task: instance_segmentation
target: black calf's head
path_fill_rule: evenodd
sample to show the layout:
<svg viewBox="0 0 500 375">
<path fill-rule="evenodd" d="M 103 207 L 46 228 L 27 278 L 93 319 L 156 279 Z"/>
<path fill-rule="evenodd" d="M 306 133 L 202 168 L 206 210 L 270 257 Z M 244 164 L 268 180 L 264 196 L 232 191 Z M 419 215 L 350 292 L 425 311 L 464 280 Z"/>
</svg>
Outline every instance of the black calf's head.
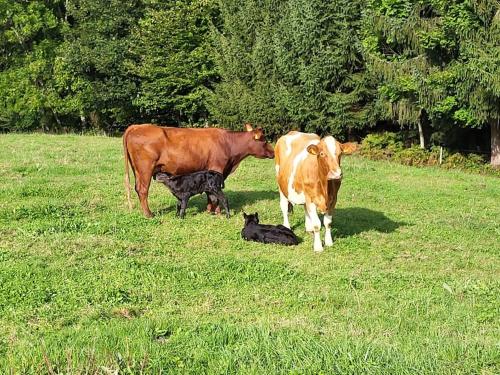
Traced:
<svg viewBox="0 0 500 375">
<path fill-rule="evenodd" d="M 260 223 L 259 222 L 259 219 L 257 211 L 255 214 L 249 214 L 243 213 L 243 214 L 245 221 L 245 225 L 247 225 L 251 223 L 256 224 Z"/>
<path fill-rule="evenodd" d="M 153 175 L 153 177 L 154 179 L 160 182 L 163 182 L 170 181 L 171 177 L 174 177 L 171 175 L 166 173 L 160 172 Z"/>
</svg>

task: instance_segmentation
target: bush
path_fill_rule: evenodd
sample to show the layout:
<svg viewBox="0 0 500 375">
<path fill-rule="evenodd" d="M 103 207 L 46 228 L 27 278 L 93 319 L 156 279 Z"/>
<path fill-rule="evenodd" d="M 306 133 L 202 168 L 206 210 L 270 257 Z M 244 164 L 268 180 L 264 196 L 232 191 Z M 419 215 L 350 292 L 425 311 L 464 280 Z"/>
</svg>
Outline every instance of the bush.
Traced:
<svg viewBox="0 0 500 375">
<path fill-rule="evenodd" d="M 403 144 L 402 140 L 398 134 L 391 132 L 386 132 L 382 133 L 376 133 L 370 134 L 365 137 L 362 142 L 362 148 L 363 152 L 374 150 L 385 150 L 389 153 L 396 152 L 403 149 Z"/>
<path fill-rule="evenodd" d="M 482 166 L 485 162 L 483 158 L 479 155 L 475 154 L 463 155 L 459 153 L 453 153 L 446 157 L 446 158 L 443 162 L 443 167 L 448 168 L 460 168 L 471 169 L 476 168 Z"/>
<path fill-rule="evenodd" d="M 393 160 L 405 165 L 412 165 L 419 166 L 434 165 L 438 164 L 439 160 L 439 153 L 437 154 L 433 151 L 422 149 L 418 146 L 413 146 L 411 147 L 400 150 L 393 155 Z"/>
<path fill-rule="evenodd" d="M 363 140 L 361 144 L 361 155 L 374 160 L 392 160 L 405 165 L 420 166 L 427 166 L 438 165 L 439 161 L 440 148 L 434 145 L 430 150 L 422 149 L 416 145 L 405 148 L 403 140 L 401 135 L 390 132 L 368 134 Z M 459 169 L 472 171 L 500 176 L 500 171 L 490 166 L 482 156 L 475 154 L 470 154 L 466 155 L 458 153 L 449 153 L 444 149 L 442 167 L 450 169 Z"/>
</svg>

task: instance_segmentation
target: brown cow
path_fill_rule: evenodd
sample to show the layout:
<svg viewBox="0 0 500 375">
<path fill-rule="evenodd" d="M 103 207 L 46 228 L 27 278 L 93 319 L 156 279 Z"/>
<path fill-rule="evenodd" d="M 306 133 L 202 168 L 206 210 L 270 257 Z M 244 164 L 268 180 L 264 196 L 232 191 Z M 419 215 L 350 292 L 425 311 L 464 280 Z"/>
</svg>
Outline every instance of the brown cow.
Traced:
<svg viewBox="0 0 500 375">
<path fill-rule="evenodd" d="M 322 139 L 316 134 L 292 131 L 278 140 L 275 149 L 275 165 L 280 197 L 280 204 L 284 219 L 284 226 L 290 228 L 288 217 L 288 210 L 289 204 L 296 204 L 305 205 L 305 220 L 306 232 L 314 232 L 314 251 L 322 251 L 323 247 L 320 238 L 321 222 L 316 211 L 324 212 L 325 238 L 325 246 L 333 246 L 330 228 L 333 212 L 337 199 L 337 194 L 341 184 L 342 174 L 340 167 L 341 154 L 349 154 L 355 151 L 356 145 L 352 143 L 341 144 L 330 135 Z"/>
<path fill-rule="evenodd" d="M 205 170 L 212 170 L 223 174 L 225 178 L 234 171 L 242 160 L 251 155 L 260 158 L 274 158 L 274 149 L 265 140 L 262 129 L 253 129 L 249 123 L 245 125 L 245 131 L 232 131 L 216 128 L 183 128 L 161 127 L 151 124 L 129 125 L 123 136 L 123 142 L 125 162 L 125 182 L 129 207 L 131 210 L 132 206 L 130 195 L 129 168 L 129 162 L 135 175 L 135 189 L 138 195 L 144 215 L 148 217 L 153 217 L 147 202 L 150 183 L 153 175 L 159 172 L 163 172 L 173 175 L 180 175 Z"/>
</svg>

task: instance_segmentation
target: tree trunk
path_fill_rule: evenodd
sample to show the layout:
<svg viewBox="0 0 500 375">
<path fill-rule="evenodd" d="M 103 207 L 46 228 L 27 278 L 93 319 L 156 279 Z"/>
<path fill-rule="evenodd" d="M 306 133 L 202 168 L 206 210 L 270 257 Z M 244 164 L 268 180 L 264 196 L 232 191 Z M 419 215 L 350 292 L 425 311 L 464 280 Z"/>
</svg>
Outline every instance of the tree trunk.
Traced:
<svg viewBox="0 0 500 375">
<path fill-rule="evenodd" d="M 491 165 L 498 168 L 500 167 L 500 119 L 490 119 L 491 131 Z"/>
<path fill-rule="evenodd" d="M 418 128 L 420 144 L 420 148 L 425 149 L 425 140 L 423 130 L 422 121 L 419 121 L 418 124 Z"/>
</svg>

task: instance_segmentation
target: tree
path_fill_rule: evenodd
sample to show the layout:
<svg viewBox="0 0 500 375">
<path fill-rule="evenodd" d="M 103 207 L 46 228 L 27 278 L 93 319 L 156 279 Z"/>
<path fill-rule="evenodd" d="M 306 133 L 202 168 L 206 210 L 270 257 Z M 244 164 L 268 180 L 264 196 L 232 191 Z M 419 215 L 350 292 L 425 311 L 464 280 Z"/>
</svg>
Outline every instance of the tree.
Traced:
<svg viewBox="0 0 500 375">
<path fill-rule="evenodd" d="M 421 148 L 425 146 L 424 129 L 425 121 L 429 119 L 433 130 L 452 132 L 455 126 L 481 127 L 488 123 L 492 124 L 492 135 L 494 135 L 500 114 L 498 77 L 499 67 L 498 0 L 480 0 L 476 1 L 462 0 L 447 1 L 437 0 L 412 1 L 408 0 L 372 0 L 364 16 L 363 43 L 368 70 L 378 79 L 377 107 L 386 108 L 384 117 L 405 124 L 416 125 L 419 130 Z M 492 151 L 495 144 L 492 137 Z"/>
<path fill-rule="evenodd" d="M 127 64 L 128 71 L 135 76 L 138 83 L 137 95 L 133 100 L 134 105 L 145 115 L 164 122 L 178 124 L 185 122 L 192 124 L 207 121 L 208 114 L 205 104 L 207 90 L 217 78 L 214 61 L 211 55 L 208 33 L 211 22 L 217 22 L 216 6 L 207 0 L 193 0 L 181 2 L 161 2 L 150 0 L 145 2 L 144 15 L 133 29 L 131 37 L 131 56 Z"/>
<path fill-rule="evenodd" d="M 61 27 L 64 12 L 63 1 L 43 1 L 15 2 L 7 0 L 0 0 L 0 127 L 7 130 L 29 130 L 40 128 L 47 130 L 59 121 L 57 114 L 54 110 L 58 99 L 54 88 L 53 73 L 53 65 L 58 45 L 62 42 Z"/>
<path fill-rule="evenodd" d="M 238 126 L 244 121 L 263 124 L 269 132 L 278 135 L 291 128 L 343 136 L 347 130 L 375 122 L 369 116 L 370 93 L 363 71 L 363 63 L 360 53 L 358 34 L 362 1 L 347 1 L 325 2 L 317 0 L 248 1 L 242 6 L 238 1 L 225 1 L 220 3 L 223 30 L 216 30 L 214 39 L 217 61 L 222 82 L 216 87 L 210 107 L 214 116 L 227 126 Z"/>
<path fill-rule="evenodd" d="M 81 121 L 80 127 L 89 127 L 108 129 L 127 123 L 134 114 L 132 98 L 136 96 L 137 83 L 128 73 L 125 62 L 129 56 L 131 28 L 136 24 L 142 13 L 140 0 L 67 0 L 67 21 L 63 30 L 64 42 L 58 50 L 58 57 L 55 64 L 56 82 L 61 101 L 59 109 L 62 113 L 79 117 Z"/>
<path fill-rule="evenodd" d="M 500 2 L 496 1 L 480 0 L 471 2 L 471 6 L 481 25 L 475 33 L 464 35 L 461 45 L 461 57 L 460 62 L 455 68 L 457 79 L 457 96 L 463 107 L 454 114 L 469 126 L 481 126 L 488 123 L 491 130 L 491 164 L 500 168 Z"/>
</svg>

